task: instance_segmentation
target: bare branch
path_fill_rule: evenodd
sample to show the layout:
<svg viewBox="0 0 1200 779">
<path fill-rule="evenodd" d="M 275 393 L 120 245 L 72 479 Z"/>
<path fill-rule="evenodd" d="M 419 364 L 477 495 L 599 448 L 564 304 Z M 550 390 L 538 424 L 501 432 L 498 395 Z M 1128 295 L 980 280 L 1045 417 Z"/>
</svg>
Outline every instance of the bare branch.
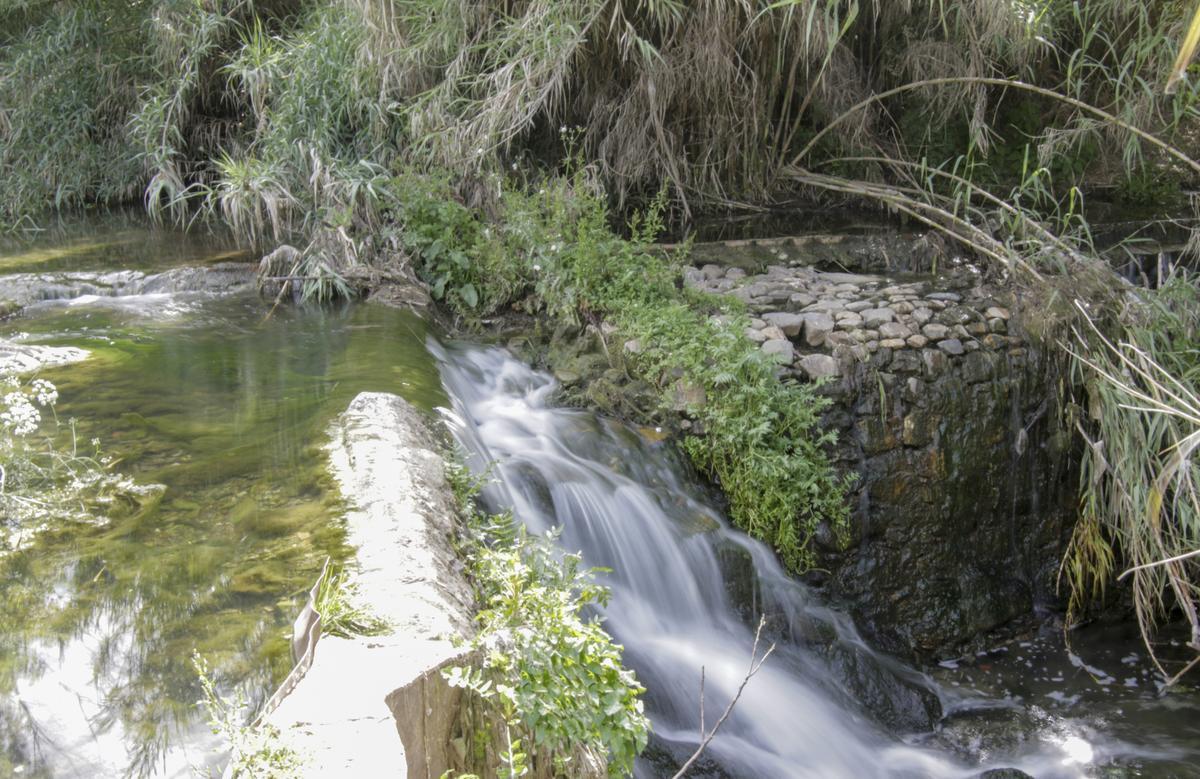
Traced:
<svg viewBox="0 0 1200 779">
<path fill-rule="evenodd" d="M 690 767 L 697 761 L 731 713 L 741 696 L 750 679 L 759 671 L 762 665 L 777 647 L 773 642 L 759 659 L 757 652 L 765 622 L 765 615 L 760 617 L 760 621 L 756 630 L 754 642 L 752 648 L 749 670 L 741 682 L 734 696 L 718 720 L 710 731 L 704 734 L 703 719 L 704 677 L 703 667 L 701 673 L 701 742 L 696 750 L 674 775 L 671 779 L 682 779 Z"/>
</svg>

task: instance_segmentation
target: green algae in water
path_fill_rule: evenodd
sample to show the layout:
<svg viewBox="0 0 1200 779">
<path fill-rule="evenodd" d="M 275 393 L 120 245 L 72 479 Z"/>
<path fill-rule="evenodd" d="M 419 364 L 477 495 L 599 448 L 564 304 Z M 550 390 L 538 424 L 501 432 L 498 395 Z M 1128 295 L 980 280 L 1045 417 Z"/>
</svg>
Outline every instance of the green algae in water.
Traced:
<svg viewBox="0 0 1200 779">
<path fill-rule="evenodd" d="M 41 307 L 6 325 L 0 336 L 22 331 L 41 341 L 82 346 L 93 352 L 89 361 L 43 374 L 60 387 L 59 417 L 75 417 L 81 441 L 98 438 L 124 474 L 167 486 L 160 501 L 100 525 L 77 523 L 51 528 L 27 548 L 0 559 L 0 738 L 9 763 L 37 771 L 39 761 L 29 752 L 32 731 L 60 712 L 27 698 L 63 674 L 79 679 L 80 668 L 63 669 L 64 658 L 83 668 L 90 727 L 123 747 L 124 767 L 136 775 L 158 769 L 169 744 L 195 741 L 201 729 L 200 692 L 189 660 L 194 650 L 206 656 L 222 686 L 239 685 L 260 702 L 290 668 L 289 626 L 327 555 L 340 562 L 351 558 L 338 518 L 341 512 L 320 451 L 329 422 L 362 390 L 392 391 L 427 409 L 445 403 L 436 369 L 424 347 L 425 327 L 415 316 L 371 305 L 331 309 L 281 309 L 268 321 L 258 299 L 192 300 L 148 298 Z M 64 763 L 51 753 L 44 762 L 49 775 L 61 774 Z M 82 766 L 90 758 L 69 754 Z"/>
</svg>

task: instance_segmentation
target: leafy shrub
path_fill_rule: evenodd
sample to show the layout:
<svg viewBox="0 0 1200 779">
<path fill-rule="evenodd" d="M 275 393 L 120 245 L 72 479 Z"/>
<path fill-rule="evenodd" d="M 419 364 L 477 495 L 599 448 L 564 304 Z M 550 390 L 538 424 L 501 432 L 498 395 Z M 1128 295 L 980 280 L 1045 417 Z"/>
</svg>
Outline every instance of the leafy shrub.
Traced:
<svg viewBox="0 0 1200 779">
<path fill-rule="evenodd" d="M 536 764 L 552 768 L 555 776 L 581 776 L 589 754 L 607 755 L 609 775 L 620 776 L 631 774 L 634 760 L 646 745 L 649 726 L 640 697 L 644 689 L 621 663 L 621 646 L 614 644 L 595 616 L 587 616 L 592 605 L 607 603 L 608 591 L 594 582 L 592 572 L 582 568 L 579 554 L 562 554 L 552 536 L 531 536 L 508 515 L 486 516 L 474 508 L 469 496 L 462 501 L 470 520 L 467 549 L 471 573 L 482 608 L 477 617 L 481 630 L 474 641 L 484 654 L 481 668 L 450 668 L 445 675 L 450 684 L 470 690 L 494 708 L 504 729 L 500 758 L 503 777 L 523 776 Z M 459 472 L 458 485 L 468 484 Z"/>
</svg>

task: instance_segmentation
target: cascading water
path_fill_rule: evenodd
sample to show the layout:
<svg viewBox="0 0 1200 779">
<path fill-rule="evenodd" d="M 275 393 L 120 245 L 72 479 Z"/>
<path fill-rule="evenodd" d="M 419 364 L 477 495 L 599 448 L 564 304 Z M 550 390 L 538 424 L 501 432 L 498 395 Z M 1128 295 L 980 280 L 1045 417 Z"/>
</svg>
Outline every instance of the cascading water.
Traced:
<svg viewBox="0 0 1200 779">
<path fill-rule="evenodd" d="M 648 689 L 647 705 L 663 762 L 642 761 L 639 776 L 666 775 L 699 744 L 700 680 L 704 668 L 707 721 L 711 727 L 746 675 L 758 612 L 767 613 L 778 648 L 750 684 L 706 753 L 710 772 L 739 777 L 972 777 L 989 766 L 970 765 L 896 734 L 929 729 L 941 706 L 961 706 L 926 677 L 867 648 L 844 616 L 818 603 L 804 586 L 786 577 L 768 549 L 735 530 L 714 510 L 668 446 L 658 445 L 625 426 L 587 413 L 548 407 L 555 382 L 498 349 L 431 344 L 454 407 L 449 420 L 474 469 L 493 468 L 483 497 L 492 509 L 508 508 L 537 533 L 561 526 L 563 547 L 582 551 L 586 564 L 610 568 L 611 600 L 603 613 L 607 630 L 626 648 L 626 659 Z M 1082 769 L 1051 744 L 1025 745 L 1023 757 L 1002 763 L 1045 777 L 1084 776 Z M 740 610 L 737 600 L 754 601 Z"/>
</svg>

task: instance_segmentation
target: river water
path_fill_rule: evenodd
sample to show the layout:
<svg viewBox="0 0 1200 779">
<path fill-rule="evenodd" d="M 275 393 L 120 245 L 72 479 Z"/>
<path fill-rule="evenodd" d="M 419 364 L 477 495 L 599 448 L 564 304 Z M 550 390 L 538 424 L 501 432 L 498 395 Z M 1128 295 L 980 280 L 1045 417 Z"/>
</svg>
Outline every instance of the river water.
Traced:
<svg viewBox="0 0 1200 779">
<path fill-rule="evenodd" d="M 730 527 L 707 490 L 662 436 L 583 412 L 555 408 L 555 382 L 499 349 L 469 344 L 442 345 L 411 315 L 380 307 L 286 308 L 267 320 L 260 300 L 181 294 L 43 302 L 0 326 L 0 335 L 91 349 L 89 361 L 44 373 L 60 387 L 59 417 L 77 417 L 81 438 L 98 437 L 126 474 L 167 486 L 160 504 L 110 523 L 69 523 L 40 534 L 30 546 L 0 554 L 0 775 L 67 777 L 139 775 L 180 776 L 221 761 L 206 733 L 191 656 L 197 651 L 211 663 L 221 686 L 261 700 L 288 670 L 286 629 L 325 558 L 350 560 L 319 450 L 328 421 L 362 390 L 394 391 L 426 409 L 441 408 L 477 468 L 493 467 L 485 498 L 494 508 L 511 507 L 536 532 L 561 525 L 563 545 L 600 567 L 614 595 L 602 616 L 645 686 L 655 734 L 638 776 L 667 776 L 698 742 L 701 668 L 709 724 L 720 714 L 747 670 L 758 615 L 778 648 L 752 681 L 694 775 L 749 777 L 971 777 L 990 767 L 1015 767 L 1040 777 L 1200 775 L 1200 697 L 1187 688 L 1163 695 L 1132 635 L 1083 635 L 1069 654 L 1055 636 L 1034 637 L 922 672 L 871 651 L 847 618 L 784 575 L 768 550 Z M 230 249 L 222 243 L 121 228 L 55 236 L 38 244 L 0 247 L 0 272 L 171 266 L 229 259 Z"/>
<path fill-rule="evenodd" d="M 19 551 L 0 552 L 0 776 L 107 777 L 130 775 L 193 776 L 193 767 L 219 761 L 197 702 L 202 696 L 190 657 L 197 651 L 208 661 L 222 689 L 242 688 L 252 701 L 262 700 L 290 669 L 289 628 L 327 555 L 336 563 L 350 559 L 320 449 L 328 423 L 361 390 L 390 390 L 429 410 L 446 403 L 435 365 L 425 348 L 426 326 L 411 314 L 379 307 L 281 309 L 269 319 L 258 297 L 223 298 L 187 293 L 47 301 L 0 325 L 0 336 L 89 349 L 87 361 L 42 373 L 59 387 L 58 417 L 78 419 L 78 440 L 99 439 L 104 450 L 118 458 L 117 468 L 140 482 L 166 485 L 162 501 L 146 511 L 106 523 L 71 523 L 49 529 Z M 13 246 L 0 262 L 17 271 L 110 269 L 130 263 L 146 270 L 229 259 L 228 249 L 219 242 L 118 226 L 92 236 Z"/>
</svg>

